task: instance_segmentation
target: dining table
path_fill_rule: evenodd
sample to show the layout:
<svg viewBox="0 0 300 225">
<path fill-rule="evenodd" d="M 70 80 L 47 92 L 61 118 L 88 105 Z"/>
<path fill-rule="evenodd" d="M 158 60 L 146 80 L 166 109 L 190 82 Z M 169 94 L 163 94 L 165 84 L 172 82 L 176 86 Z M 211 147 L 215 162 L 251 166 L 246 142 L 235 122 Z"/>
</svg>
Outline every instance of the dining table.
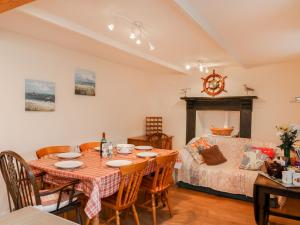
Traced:
<svg viewBox="0 0 300 225">
<path fill-rule="evenodd" d="M 107 162 L 111 160 L 129 160 L 135 163 L 145 160 L 149 160 L 148 166 L 145 170 L 145 175 L 152 173 L 155 169 L 155 158 L 142 158 L 136 155 L 137 153 L 142 151 L 134 149 L 130 154 L 122 154 L 114 149 L 112 156 L 113 157 L 107 158 L 100 157 L 99 151 L 95 149 L 90 149 L 89 151 L 83 152 L 81 154 L 78 158 L 74 159 L 83 162 L 83 165 L 74 169 L 62 169 L 55 166 L 55 163 L 66 159 L 59 158 L 57 155 L 51 155 L 47 157 L 31 161 L 29 163 L 34 173 L 46 172 L 44 179 L 47 183 L 58 185 L 63 184 L 73 179 L 77 179 L 80 181 L 75 190 L 81 191 L 87 198 L 87 202 L 84 208 L 84 210 L 88 218 L 91 219 L 91 224 L 99 224 L 99 214 L 102 208 L 101 205 L 101 199 L 115 194 L 119 188 L 121 178 L 120 169 L 116 167 L 111 167 L 107 165 Z M 159 156 L 171 154 L 176 150 L 156 149 L 155 148 L 149 151 L 154 152 Z"/>
</svg>

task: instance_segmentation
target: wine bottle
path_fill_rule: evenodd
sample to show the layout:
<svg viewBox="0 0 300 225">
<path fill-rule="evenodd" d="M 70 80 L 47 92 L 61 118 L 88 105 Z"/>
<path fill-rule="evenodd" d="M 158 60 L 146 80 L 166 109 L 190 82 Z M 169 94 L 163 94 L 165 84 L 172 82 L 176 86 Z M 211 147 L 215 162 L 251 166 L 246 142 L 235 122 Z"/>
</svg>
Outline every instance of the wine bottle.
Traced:
<svg viewBox="0 0 300 225">
<path fill-rule="evenodd" d="M 102 133 L 102 138 L 100 142 L 100 157 L 104 156 L 103 155 L 103 144 L 106 144 L 107 142 L 106 138 L 105 137 L 105 132 Z"/>
</svg>

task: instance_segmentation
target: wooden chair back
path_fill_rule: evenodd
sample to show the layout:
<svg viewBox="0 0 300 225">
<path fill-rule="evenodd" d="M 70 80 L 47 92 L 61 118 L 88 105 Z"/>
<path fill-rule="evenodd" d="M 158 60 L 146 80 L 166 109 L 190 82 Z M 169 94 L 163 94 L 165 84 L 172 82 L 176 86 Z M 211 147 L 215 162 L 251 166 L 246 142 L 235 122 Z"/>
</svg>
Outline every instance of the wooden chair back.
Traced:
<svg viewBox="0 0 300 225">
<path fill-rule="evenodd" d="M 16 153 L 11 151 L 5 151 L 0 153 L 0 166 L 3 177 L 6 184 L 7 191 L 10 211 L 14 211 L 27 206 L 40 205 L 41 201 L 37 184 L 33 172 L 23 158 Z M 12 200 L 13 206 L 11 203 Z"/>
<path fill-rule="evenodd" d="M 94 149 L 92 148 L 98 147 L 100 146 L 100 142 L 99 141 L 97 142 L 92 142 L 84 143 L 79 146 L 81 152 L 84 152 L 89 150 L 90 149 Z"/>
<path fill-rule="evenodd" d="M 148 161 L 144 161 L 139 163 L 120 168 L 121 176 L 121 180 L 118 194 L 116 204 L 117 210 L 121 210 L 127 208 L 135 202 L 137 198 L 138 193 L 144 173 L 145 169 L 148 164 Z"/>
<path fill-rule="evenodd" d="M 36 155 L 38 159 L 45 157 L 51 154 L 62 153 L 69 152 L 73 149 L 72 148 L 71 146 L 47 146 L 49 147 L 45 147 L 40 149 L 36 151 Z"/>
<path fill-rule="evenodd" d="M 173 184 L 173 173 L 175 164 L 178 156 L 178 152 L 174 152 L 175 153 L 167 155 L 163 156 L 160 156 L 156 158 L 156 166 L 155 173 L 152 185 L 152 190 L 155 192 L 159 192 L 165 190 Z"/>
<path fill-rule="evenodd" d="M 148 138 L 149 145 L 150 145 L 155 148 L 164 149 L 171 149 L 171 138 L 167 135 L 163 133 L 157 133 L 150 135 Z"/>
</svg>

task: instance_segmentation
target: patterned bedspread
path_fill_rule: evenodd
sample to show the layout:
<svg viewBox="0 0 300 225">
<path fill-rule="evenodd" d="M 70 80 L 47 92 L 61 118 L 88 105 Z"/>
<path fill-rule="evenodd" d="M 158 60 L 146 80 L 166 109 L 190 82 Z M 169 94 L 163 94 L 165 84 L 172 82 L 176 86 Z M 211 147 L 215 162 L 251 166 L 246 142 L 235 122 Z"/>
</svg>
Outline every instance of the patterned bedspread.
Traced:
<svg viewBox="0 0 300 225">
<path fill-rule="evenodd" d="M 209 187 L 215 190 L 229 193 L 245 195 L 251 197 L 253 196 L 253 185 L 258 174 L 258 171 L 243 170 L 238 168 L 242 158 L 245 145 L 251 144 L 255 146 L 264 147 L 276 148 L 276 144 L 254 141 L 249 139 L 239 138 L 215 137 L 209 137 L 208 141 L 219 146 L 219 148 L 227 159 L 227 162 L 216 166 L 209 166 L 205 164 L 200 165 L 196 162 L 195 162 L 186 149 L 182 149 L 180 153 L 183 165 L 178 174 L 178 181 L 182 181 L 197 186 Z"/>
</svg>

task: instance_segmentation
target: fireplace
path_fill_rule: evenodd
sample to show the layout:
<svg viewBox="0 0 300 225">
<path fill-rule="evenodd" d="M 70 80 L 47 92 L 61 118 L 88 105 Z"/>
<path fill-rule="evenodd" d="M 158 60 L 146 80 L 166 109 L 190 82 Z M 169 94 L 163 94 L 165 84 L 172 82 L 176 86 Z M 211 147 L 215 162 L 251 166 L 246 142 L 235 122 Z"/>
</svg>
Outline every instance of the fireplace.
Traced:
<svg viewBox="0 0 300 225">
<path fill-rule="evenodd" d="M 240 111 L 240 119 L 239 136 L 245 138 L 251 138 L 252 111 L 253 107 L 253 99 L 257 99 L 257 96 L 233 96 L 231 97 L 182 97 L 181 99 L 186 101 L 186 143 L 188 143 L 191 139 L 195 137 L 196 131 L 196 111 L 203 110 L 209 110 L 230 111 Z"/>
</svg>

